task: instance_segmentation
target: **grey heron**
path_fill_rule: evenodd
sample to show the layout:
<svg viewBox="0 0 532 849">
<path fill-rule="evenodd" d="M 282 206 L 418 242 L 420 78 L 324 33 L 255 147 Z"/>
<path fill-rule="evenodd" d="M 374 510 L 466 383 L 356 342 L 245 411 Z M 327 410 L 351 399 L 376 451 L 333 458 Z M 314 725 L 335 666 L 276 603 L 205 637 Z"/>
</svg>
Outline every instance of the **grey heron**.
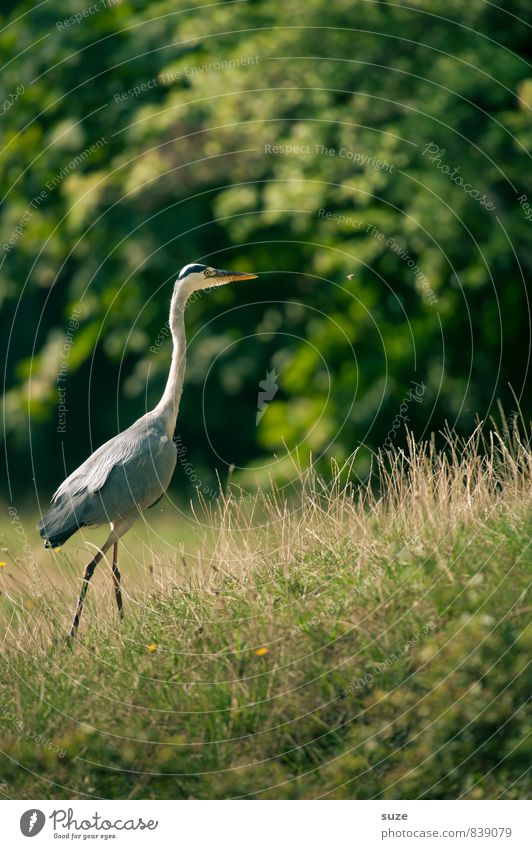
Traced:
<svg viewBox="0 0 532 849">
<path fill-rule="evenodd" d="M 187 300 L 192 293 L 236 281 L 257 278 L 255 274 L 217 269 L 195 262 L 182 268 L 175 283 L 171 301 L 169 322 L 173 344 L 171 364 L 164 392 L 157 406 L 99 448 L 59 486 L 52 498 L 50 507 L 37 526 L 47 548 L 57 549 L 80 528 L 110 523 L 111 531 L 105 542 L 85 568 L 80 592 L 69 636 L 74 637 L 77 631 L 89 582 L 98 563 L 112 546 L 112 577 L 119 616 L 124 616 L 120 582 L 121 578 L 117 563 L 119 539 L 128 531 L 143 509 L 154 505 L 161 499 L 169 484 L 176 465 L 177 451 L 173 437 L 184 380 L 186 345 L 184 311 Z"/>
</svg>

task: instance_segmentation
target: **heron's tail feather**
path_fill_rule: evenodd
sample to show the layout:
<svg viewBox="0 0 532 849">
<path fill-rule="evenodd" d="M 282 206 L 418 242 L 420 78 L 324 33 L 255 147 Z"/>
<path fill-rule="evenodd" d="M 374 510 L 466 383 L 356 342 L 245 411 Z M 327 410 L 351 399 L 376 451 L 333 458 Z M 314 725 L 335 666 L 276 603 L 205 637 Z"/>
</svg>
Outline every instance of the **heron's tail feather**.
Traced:
<svg viewBox="0 0 532 849">
<path fill-rule="evenodd" d="M 43 517 L 37 526 L 40 535 L 45 541 L 45 548 L 49 548 L 54 549 L 62 545 L 80 528 L 84 526 L 84 523 L 78 519 L 72 510 L 63 508 L 53 505 Z"/>
</svg>

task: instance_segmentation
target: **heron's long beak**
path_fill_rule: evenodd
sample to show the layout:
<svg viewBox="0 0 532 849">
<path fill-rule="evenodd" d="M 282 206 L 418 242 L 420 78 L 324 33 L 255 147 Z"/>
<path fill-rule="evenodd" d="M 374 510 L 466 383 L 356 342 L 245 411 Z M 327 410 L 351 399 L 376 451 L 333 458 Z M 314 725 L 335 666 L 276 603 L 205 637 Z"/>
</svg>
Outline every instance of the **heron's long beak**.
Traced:
<svg viewBox="0 0 532 849">
<path fill-rule="evenodd" d="M 242 280 L 254 279 L 258 277 L 258 275 L 245 272 L 241 272 L 228 270 L 216 270 L 216 279 L 220 284 L 224 284 L 235 281 Z"/>
</svg>

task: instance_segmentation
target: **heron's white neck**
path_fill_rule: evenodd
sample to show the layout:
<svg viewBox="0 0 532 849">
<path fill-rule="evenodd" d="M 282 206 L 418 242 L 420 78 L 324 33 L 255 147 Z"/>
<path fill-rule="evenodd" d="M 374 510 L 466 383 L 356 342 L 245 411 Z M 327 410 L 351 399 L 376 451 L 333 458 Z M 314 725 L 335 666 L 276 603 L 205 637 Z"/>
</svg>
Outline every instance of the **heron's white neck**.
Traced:
<svg viewBox="0 0 532 849">
<path fill-rule="evenodd" d="M 186 301 L 190 293 L 185 286 L 177 286 L 174 290 L 171 302 L 169 323 L 173 342 L 173 349 L 170 369 L 164 392 L 160 401 L 155 410 L 165 429 L 167 436 L 171 439 L 173 435 L 183 388 L 186 356 L 186 341 L 184 315 Z"/>
</svg>

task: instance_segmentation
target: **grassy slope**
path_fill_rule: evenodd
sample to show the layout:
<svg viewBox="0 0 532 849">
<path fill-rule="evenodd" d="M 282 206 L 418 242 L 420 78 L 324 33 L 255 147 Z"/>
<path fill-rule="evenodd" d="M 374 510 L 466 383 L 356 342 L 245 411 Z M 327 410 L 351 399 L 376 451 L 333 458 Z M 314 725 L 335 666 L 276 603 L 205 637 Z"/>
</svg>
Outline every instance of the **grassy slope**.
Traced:
<svg viewBox="0 0 532 849">
<path fill-rule="evenodd" d="M 381 500 L 368 493 L 355 497 L 337 482 L 326 491 L 309 475 L 301 483 L 303 494 L 297 509 L 289 511 L 279 498 L 250 505 L 231 499 L 219 505 L 220 532 L 189 580 L 168 581 L 158 593 L 129 600 L 127 619 L 120 633 L 114 621 L 100 616 L 112 601 L 92 594 L 82 635 L 74 648 L 47 640 L 46 629 L 33 630 L 30 648 L 9 650 L 3 661 L 0 709 L 3 713 L 3 792 L 14 797 L 217 798 L 248 796 L 259 798 L 458 798 L 522 798 L 530 791 L 525 773 L 532 759 L 524 706 L 531 689 L 527 666 L 530 653 L 529 609 L 525 596 L 530 573 L 530 456 L 518 447 L 513 454 L 493 448 L 490 461 L 479 461 L 473 448 L 449 461 L 414 448 L 408 461 L 396 456 L 391 473 L 381 472 Z M 57 608 L 40 599 L 37 615 L 65 624 Z M 60 756 L 34 740 L 38 733 L 64 751 Z M 261 528 L 246 528 L 253 512 L 262 516 Z"/>
</svg>

